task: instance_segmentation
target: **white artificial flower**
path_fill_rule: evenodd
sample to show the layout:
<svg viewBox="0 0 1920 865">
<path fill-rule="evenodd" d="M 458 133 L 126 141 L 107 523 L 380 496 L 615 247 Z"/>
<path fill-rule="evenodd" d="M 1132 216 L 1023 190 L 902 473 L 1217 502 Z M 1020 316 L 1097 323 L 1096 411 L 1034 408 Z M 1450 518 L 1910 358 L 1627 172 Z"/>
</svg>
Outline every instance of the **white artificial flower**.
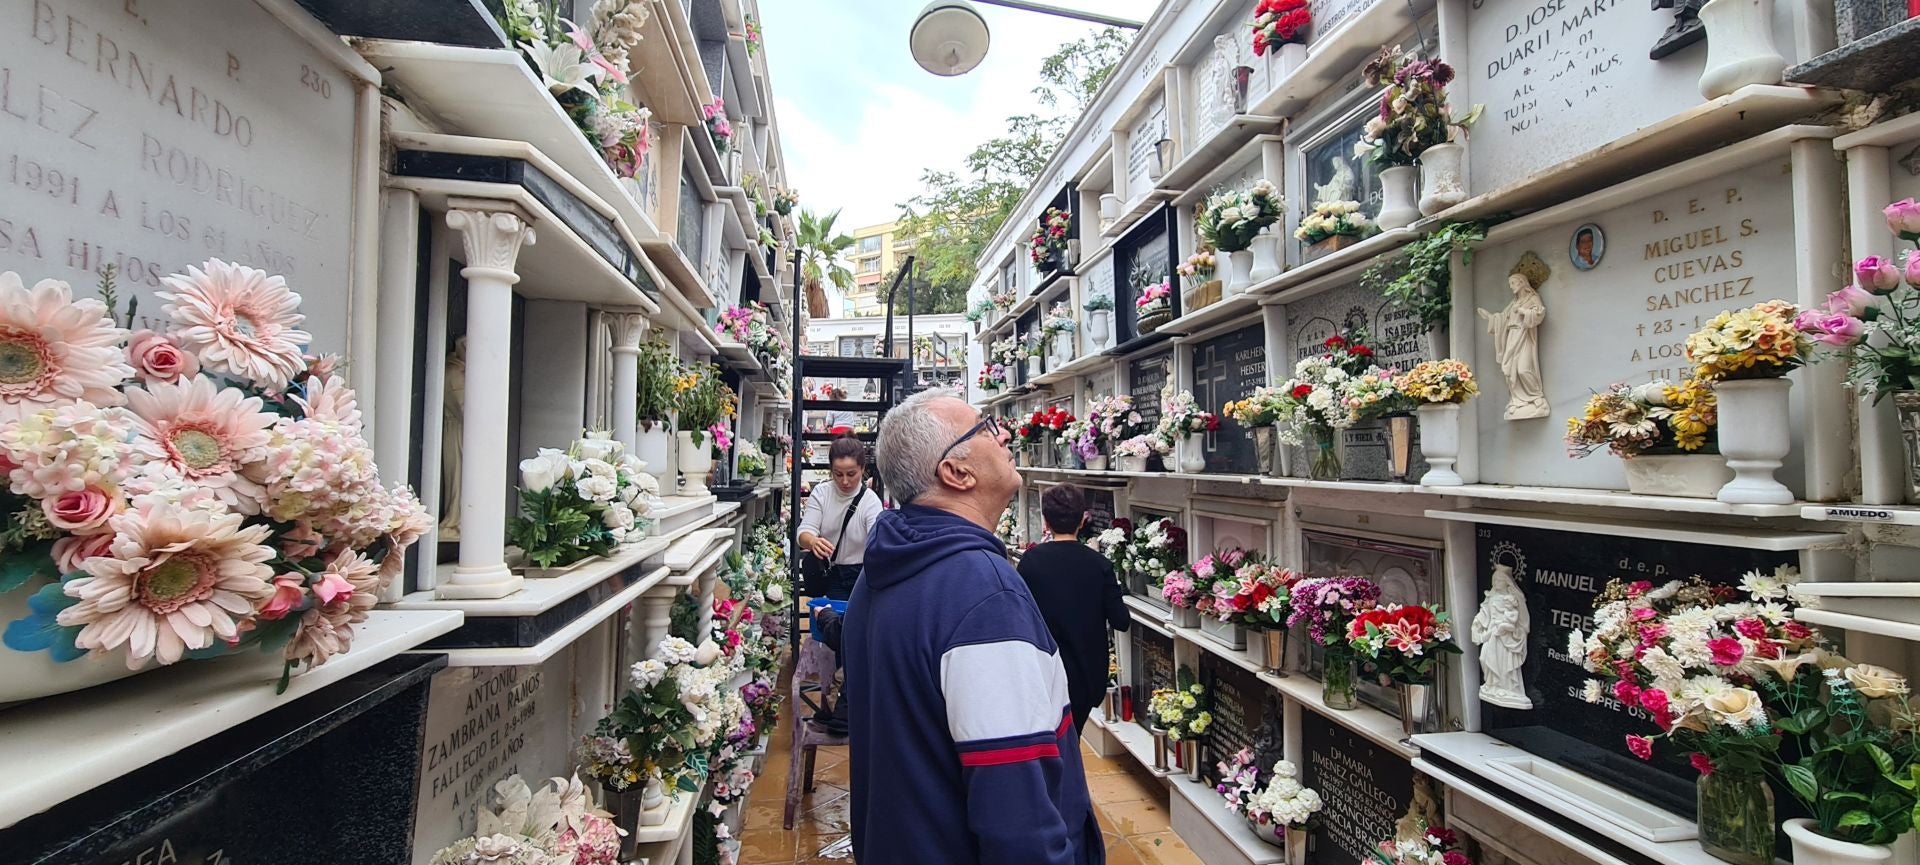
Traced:
<svg viewBox="0 0 1920 865">
<path fill-rule="evenodd" d="M 577 442 L 577 450 L 581 458 L 587 460 L 610 461 L 622 454 L 623 446 L 617 441 L 612 439 L 612 433 L 607 431 L 591 432 Z"/>
<path fill-rule="evenodd" d="M 648 659 L 632 665 L 630 672 L 630 676 L 635 687 L 641 690 L 646 690 L 661 681 L 667 673 L 667 665 L 657 659 Z"/>
<path fill-rule="evenodd" d="M 612 478 L 590 475 L 576 480 L 576 490 L 581 498 L 591 502 L 607 502 L 612 500 L 617 493 L 617 485 Z"/>
<path fill-rule="evenodd" d="M 1585 657 L 1586 651 L 1584 636 L 1579 629 L 1572 629 L 1568 635 L 1567 652 L 1570 658 L 1577 660 Z"/>
<path fill-rule="evenodd" d="M 1764 574 L 1757 570 L 1744 573 L 1741 579 L 1741 589 L 1757 600 L 1776 600 L 1787 596 L 1787 587 L 1783 581 L 1770 574 Z"/>
<path fill-rule="evenodd" d="M 545 492 L 566 475 L 567 465 L 563 457 L 558 460 L 544 453 L 535 457 L 520 461 L 521 487 L 530 492 Z"/>
<path fill-rule="evenodd" d="M 1587 679 L 1583 688 L 1582 699 L 1588 703 L 1599 703 L 1605 698 L 1605 685 L 1598 680 Z"/>
<path fill-rule="evenodd" d="M 669 637 L 662 640 L 658 645 L 657 653 L 661 661 L 669 665 L 677 665 L 686 664 L 693 661 L 697 653 L 695 647 L 687 640 L 677 637 Z"/>
<path fill-rule="evenodd" d="M 604 526 L 609 529 L 620 530 L 630 529 L 634 524 L 635 520 L 634 512 L 623 504 L 616 503 L 606 508 L 602 513 L 602 521 Z"/>
<path fill-rule="evenodd" d="M 694 663 L 702 667 L 711 665 L 721 657 L 721 651 L 718 645 L 709 640 L 702 642 L 696 651 Z"/>
</svg>

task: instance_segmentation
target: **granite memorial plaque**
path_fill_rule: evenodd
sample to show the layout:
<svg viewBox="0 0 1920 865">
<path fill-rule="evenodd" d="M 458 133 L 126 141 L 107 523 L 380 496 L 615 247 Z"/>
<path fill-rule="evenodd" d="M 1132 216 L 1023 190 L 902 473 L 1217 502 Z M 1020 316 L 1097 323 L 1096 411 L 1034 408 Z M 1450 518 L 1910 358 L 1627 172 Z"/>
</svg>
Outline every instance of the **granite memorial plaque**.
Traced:
<svg viewBox="0 0 1920 865">
<path fill-rule="evenodd" d="M 1171 373 L 1172 351 L 1168 350 L 1130 361 L 1128 365 L 1129 386 L 1128 392 L 1132 398 L 1134 407 L 1141 415 L 1145 423 L 1151 426 L 1158 423 L 1161 411 L 1160 398 L 1162 389 L 1167 382 Z"/>
<path fill-rule="evenodd" d="M 1510 393 L 1482 321 L 1471 363 L 1483 391 L 1467 408 L 1478 413 L 1482 453 L 1502 455 L 1482 462 L 1483 483 L 1622 489 L 1626 483 L 1620 461 L 1607 455 L 1568 460 L 1564 440 L 1564 419 L 1580 415 L 1589 396 L 1617 382 L 1637 384 L 1657 379 L 1679 380 L 1691 373 L 1683 348 L 1688 335 L 1719 312 L 1797 296 L 1793 201 L 1785 154 L 1755 166 L 1707 178 L 1599 213 L 1586 213 L 1477 251 L 1470 286 L 1455 285 L 1455 302 L 1498 313 L 1514 299 L 1510 281 L 1519 262 L 1531 251 L 1546 262 L 1548 274 L 1537 290 L 1546 312 L 1538 331 L 1538 364 L 1550 412 L 1545 418 L 1509 422 L 1503 417 Z M 1567 249 L 1577 226 L 1594 222 L 1606 232 L 1608 253 L 1592 270 L 1575 269 Z M 1798 450 L 1777 475 L 1791 488 L 1805 479 Z M 1796 416 L 1803 411 L 1796 399 L 1789 409 Z"/>
<path fill-rule="evenodd" d="M 1481 702 L 1483 728 L 1488 734 L 1683 814 L 1692 814 L 1695 772 L 1676 751 L 1648 762 L 1631 757 L 1623 745 L 1627 734 L 1650 734 L 1658 729 L 1642 709 L 1626 709 L 1613 700 L 1591 705 L 1580 696 L 1589 677 L 1578 660 L 1567 655 L 1568 634 L 1573 630 L 1592 631 L 1593 599 L 1611 579 L 1646 580 L 1657 584 L 1698 575 L 1712 583 L 1737 586 L 1745 571 L 1798 563 L 1794 553 L 1767 552 L 1731 545 L 1721 546 L 1640 539 L 1623 532 L 1603 535 L 1490 525 L 1476 526 L 1476 592 L 1487 592 L 1495 566 L 1507 566 L 1526 597 L 1528 624 L 1523 679 L 1533 710 L 1515 710 Z M 1458 638 L 1470 637 L 1470 622 L 1456 623 Z"/>
<path fill-rule="evenodd" d="M 1312 861 L 1318 865 L 1356 865 L 1367 861 L 1378 842 L 1394 838 L 1396 821 L 1405 813 L 1412 797 L 1413 769 L 1408 760 L 1313 710 L 1303 710 L 1301 784 L 1317 791 L 1324 801 L 1320 825 L 1313 833 Z"/>
<path fill-rule="evenodd" d="M 163 278 L 214 257 L 255 267 L 283 277 L 303 299 L 304 326 L 321 350 L 346 350 L 356 116 L 354 83 L 328 57 L 257 4 L 199 0 L 137 3 L 124 0 L 23 0 L 9 5 L 0 29 L 0 55 L 10 60 L 0 79 L 0 271 L 17 271 L 27 286 L 48 278 L 69 282 L 79 297 L 93 297 L 102 267 L 115 267 L 121 298 L 138 298 L 137 328 L 165 317 L 155 296 Z"/>
<path fill-rule="evenodd" d="M 1144 626 L 1135 624 L 1128 632 L 1133 648 L 1134 663 L 1132 673 L 1134 719 L 1144 728 L 1149 727 L 1146 709 L 1154 689 L 1175 687 L 1176 677 L 1173 642 L 1170 638 Z"/>
<path fill-rule="evenodd" d="M 1201 410 L 1219 413 L 1227 402 L 1242 399 L 1268 382 L 1264 325 L 1257 323 L 1194 345 L 1194 396 Z M 1219 431 L 1203 435 L 1207 472 L 1252 474 L 1258 470 L 1257 459 L 1250 432 L 1233 419 L 1221 415 Z"/>
<path fill-rule="evenodd" d="M 1469 177 L 1474 195 L 1494 190 L 1701 104 L 1698 81 L 1705 65 L 1705 45 L 1695 45 L 1653 63 L 1646 56 L 1673 20 L 1671 14 L 1649 14 L 1645 6 L 1606 0 L 1571 0 L 1545 3 L 1486 3 L 1467 9 L 1467 66 L 1457 71 L 1484 112 L 1473 130 Z M 1776 15 L 1775 42 L 1791 57 L 1793 41 L 1787 15 Z"/>
<path fill-rule="evenodd" d="M 1218 764 L 1230 758 L 1243 748 L 1252 749 L 1260 735 L 1274 691 L 1255 674 L 1210 652 L 1202 652 L 1198 675 L 1206 687 L 1213 721 L 1200 745 L 1200 759 L 1203 777 L 1209 784 L 1217 784 L 1220 779 Z"/>
<path fill-rule="evenodd" d="M 1086 497 L 1088 508 L 1088 522 L 1082 533 L 1082 538 L 1091 537 L 1111 528 L 1116 515 L 1115 511 L 1116 501 L 1115 490 L 1110 488 L 1083 485 L 1081 488 Z"/>
<path fill-rule="evenodd" d="M 1146 288 L 1166 281 L 1172 288 L 1175 266 L 1170 221 L 1176 213 L 1170 206 L 1163 206 L 1134 227 L 1115 244 L 1116 251 L 1114 255 L 1116 274 L 1120 281 L 1115 293 L 1117 340 L 1124 342 L 1140 335 L 1137 324 L 1135 301 Z M 1173 316 L 1177 317 L 1183 313 L 1178 290 L 1170 295 Z"/>
<path fill-rule="evenodd" d="M 1022 535 L 1028 543 L 1038 543 L 1043 540 L 1046 529 L 1044 522 L 1042 503 L 1042 493 L 1054 484 L 1034 484 L 1028 486 L 1026 497 L 1025 520 Z"/>
</svg>

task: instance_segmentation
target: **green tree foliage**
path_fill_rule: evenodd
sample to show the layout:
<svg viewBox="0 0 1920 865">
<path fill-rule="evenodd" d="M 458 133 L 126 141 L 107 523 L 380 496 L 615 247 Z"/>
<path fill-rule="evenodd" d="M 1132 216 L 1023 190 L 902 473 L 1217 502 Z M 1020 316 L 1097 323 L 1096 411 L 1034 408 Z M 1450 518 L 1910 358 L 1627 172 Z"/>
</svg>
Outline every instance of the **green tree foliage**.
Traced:
<svg viewBox="0 0 1920 865">
<path fill-rule="evenodd" d="M 1127 49 L 1130 37 L 1119 29 L 1107 28 L 1065 45 L 1043 61 L 1035 97 L 1052 112 L 1015 115 L 1007 119 L 1005 132 L 981 143 L 965 158 L 959 171 L 927 169 L 922 172 L 922 192 L 902 206 L 900 233 L 913 241 L 920 284 L 916 305 L 918 311 L 963 313 L 966 294 L 976 275 L 975 263 L 1060 144 L 1067 130 L 1093 99 Z"/>
<path fill-rule="evenodd" d="M 825 296 L 821 281 L 829 281 L 844 294 L 853 286 L 853 275 L 842 259 L 843 253 L 854 245 L 855 239 L 843 232 L 836 233 L 834 228 L 841 211 L 836 210 L 824 217 L 802 210 L 796 234 L 796 245 L 801 255 L 801 267 L 811 316 L 822 317 L 838 314 L 837 310 L 825 310 Z"/>
</svg>

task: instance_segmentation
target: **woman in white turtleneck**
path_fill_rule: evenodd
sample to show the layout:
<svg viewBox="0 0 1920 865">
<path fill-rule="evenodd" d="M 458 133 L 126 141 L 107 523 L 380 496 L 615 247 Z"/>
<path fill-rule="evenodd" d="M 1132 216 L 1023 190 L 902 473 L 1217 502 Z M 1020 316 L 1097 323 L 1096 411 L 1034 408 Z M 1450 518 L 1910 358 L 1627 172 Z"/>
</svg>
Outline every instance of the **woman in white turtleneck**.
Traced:
<svg viewBox="0 0 1920 865">
<path fill-rule="evenodd" d="M 805 504 L 798 534 L 799 547 L 830 563 L 828 598 L 845 601 L 850 595 L 861 570 L 868 534 L 883 508 L 878 495 L 864 484 L 866 445 L 853 437 L 844 437 L 833 441 L 829 451 L 831 483 L 815 485 Z M 852 519 L 847 519 L 849 508 L 853 509 Z"/>
</svg>

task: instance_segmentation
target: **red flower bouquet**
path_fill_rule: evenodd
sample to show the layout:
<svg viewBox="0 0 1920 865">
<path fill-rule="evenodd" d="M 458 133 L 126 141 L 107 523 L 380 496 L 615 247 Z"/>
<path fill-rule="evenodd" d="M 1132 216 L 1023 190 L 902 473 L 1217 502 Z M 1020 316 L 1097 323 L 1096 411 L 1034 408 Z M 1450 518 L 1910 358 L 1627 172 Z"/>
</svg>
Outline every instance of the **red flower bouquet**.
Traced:
<svg viewBox="0 0 1920 865">
<path fill-rule="evenodd" d="M 1305 44 L 1307 31 L 1312 21 L 1307 0 L 1261 0 L 1256 8 L 1252 25 L 1253 33 L 1253 50 L 1256 55 L 1263 55 L 1286 44 Z"/>
<path fill-rule="evenodd" d="M 1348 630 L 1348 642 L 1360 656 L 1370 660 L 1391 680 L 1404 684 L 1430 684 L 1434 678 L 1434 666 L 1441 654 L 1462 652 L 1452 639 L 1448 613 L 1434 611 L 1422 605 L 1391 604 L 1362 612 L 1351 620 Z"/>
</svg>

